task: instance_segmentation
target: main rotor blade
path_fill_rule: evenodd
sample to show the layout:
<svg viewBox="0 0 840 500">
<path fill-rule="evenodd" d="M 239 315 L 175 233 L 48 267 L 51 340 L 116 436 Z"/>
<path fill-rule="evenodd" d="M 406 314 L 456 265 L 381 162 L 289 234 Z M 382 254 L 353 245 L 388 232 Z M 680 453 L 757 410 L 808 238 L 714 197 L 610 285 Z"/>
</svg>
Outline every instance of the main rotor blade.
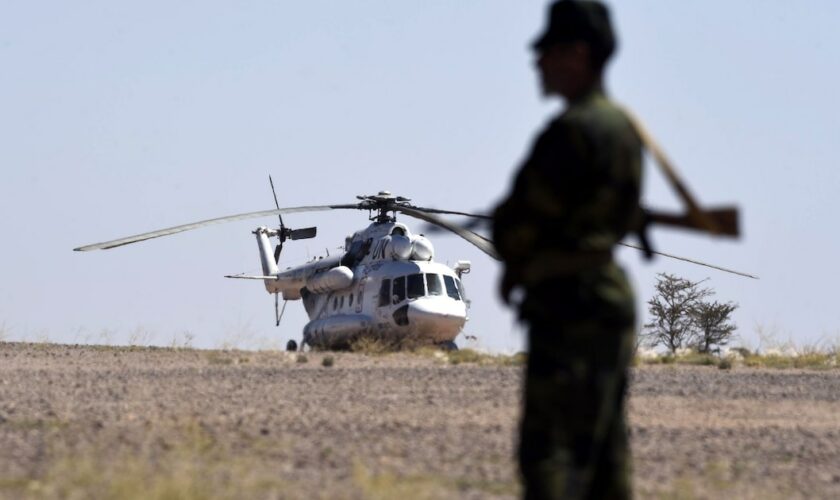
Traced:
<svg viewBox="0 0 840 500">
<path fill-rule="evenodd" d="M 73 251 L 87 251 L 101 249 L 108 249 L 151 239 L 170 235 L 211 225 L 219 224 L 241 220 L 291 213 L 321 211 L 337 209 L 358 209 L 358 204 L 342 204 L 334 205 L 291 207 L 238 214 L 200 221 L 130 236 L 109 241 L 78 247 Z"/>
<path fill-rule="evenodd" d="M 453 224 L 443 219 L 425 211 L 412 207 L 398 206 L 393 209 L 412 217 L 437 225 L 454 233 L 475 246 L 494 259 L 500 260 L 498 253 L 490 240 L 478 234 L 464 228 L 456 224 Z"/>
<path fill-rule="evenodd" d="M 277 280 L 277 276 L 267 275 L 269 276 L 261 275 L 250 275 L 238 274 L 236 275 L 224 275 L 225 278 L 237 279 L 260 280 Z"/>
<path fill-rule="evenodd" d="M 737 275 L 753 279 L 760 279 L 759 277 L 751 274 L 738 271 L 692 259 L 662 252 L 656 251 L 652 251 L 652 253 L 664 257 L 683 261 L 702 266 Z M 463 230 L 469 231 L 486 223 L 486 221 L 481 219 L 491 220 L 493 217 L 483 216 L 473 216 L 480 219 L 469 221 L 463 225 L 458 227 Z M 620 242 L 617 244 L 634 249 L 644 251 L 643 247 L 628 243 Z M 437 231 L 439 228 L 432 226 L 428 228 Z M 492 240 L 484 239 L 492 245 Z M 722 224 L 722 227 L 727 227 L 727 224 Z M 723 210 L 717 212 L 723 213 Z M 460 214 L 463 215 L 470 215 L 468 214 Z"/>
<path fill-rule="evenodd" d="M 657 251 L 652 251 L 652 253 L 658 255 L 669 258 L 683 261 L 729 273 L 757 280 L 761 278 L 754 275 L 730 269 L 715 265 L 692 259 L 675 255 Z M 617 244 L 630 248 L 642 251 L 645 250 L 641 247 L 636 245 L 623 242 Z"/>
<path fill-rule="evenodd" d="M 654 251 L 652 253 L 668 258 L 679 260 L 733 274 L 753 279 L 759 279 L 759 277 L 754 275 L 734 270 L 692 259 L 662 252 Z M 450 224 L 452 227 L 448 227 L 428 219 L 422 219 L 432 224 L 434 224 L 453 232 L 463 237 L 475 245 L 471 239 L 464 236 L 452 228 L 453 227 L 460 231 L 465 231 L 471 235 L 483 240 L 483 244 L 492 247 L 492 241 L 467 229 L 469 227 L 473 227 L 480 225 L 479 221 L 471 221 L 465 226 L 461 226 Z M 633 244 L 622 242 L 617 244 L 627 247 L 642 251 L 645 250 L 641 247 Z M 494 247 L 493 250 L 494 254 L 487 253 L 497 259 Z M 482 246 L 476 245 L 483 250 Z"/>
<path fill-rule="evenodd" d="M 414 209 L 423 211 L 429 213 L 438 214 L 457 215 L 471 217 L 479 219 L 492 220 L 492 216 L 484 214 L 476 214 L 457 211 L 445 210 L 432 208 L 412 206 Z"/>
</svg>

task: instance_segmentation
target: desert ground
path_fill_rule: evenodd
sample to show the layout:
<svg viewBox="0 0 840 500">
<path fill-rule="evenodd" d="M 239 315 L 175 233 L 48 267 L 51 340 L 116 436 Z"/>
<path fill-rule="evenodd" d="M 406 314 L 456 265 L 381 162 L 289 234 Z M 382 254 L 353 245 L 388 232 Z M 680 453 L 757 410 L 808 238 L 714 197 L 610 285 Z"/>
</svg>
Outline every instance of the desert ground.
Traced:
<svg viewBox="0 0 840 500">
<path fill-rule="evenodd" d="M 522 367 L 509 358 L 452 358 L 444 354 L 295 353 L 0 343 L 0 498 L 516 498 L 520 493 L 514 460 Z M 840 498 L 840 370 L 757 369 L 738 366 L 726 371 L 713 366 L 656 365 L 634 367 L 628 407 L 637 498 Z"/>
</svg>

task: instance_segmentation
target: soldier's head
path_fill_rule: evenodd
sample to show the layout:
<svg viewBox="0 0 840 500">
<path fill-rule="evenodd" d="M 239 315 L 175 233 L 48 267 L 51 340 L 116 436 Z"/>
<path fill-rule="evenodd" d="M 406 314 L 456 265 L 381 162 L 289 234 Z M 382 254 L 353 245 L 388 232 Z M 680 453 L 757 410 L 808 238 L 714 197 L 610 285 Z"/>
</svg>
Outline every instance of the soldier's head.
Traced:
<svg viewBox="0 0 840 500">
<path fill-rule="evenodd" d="M 549 9 L 547 29 L 532 43 L 537 56 L 537 65 L 540 71 L 543 89 L 546 95 L 556 94 L 568 98 L 573 98 L 600 82 L 604 68 L 616 47 L 616 38 L 612 28 L 608 9 L 601 2 L 578 0 L 559 0 L 552 4 Z"/>
</svg>

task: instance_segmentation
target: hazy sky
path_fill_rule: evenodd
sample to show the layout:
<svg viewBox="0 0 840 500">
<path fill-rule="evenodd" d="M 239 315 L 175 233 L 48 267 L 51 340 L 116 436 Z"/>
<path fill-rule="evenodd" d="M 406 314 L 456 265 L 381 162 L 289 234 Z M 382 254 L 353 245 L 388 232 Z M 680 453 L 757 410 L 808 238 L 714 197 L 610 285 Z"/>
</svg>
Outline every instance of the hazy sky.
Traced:
<svg viewBox="0 0 840 500">
<path fill-rule="evenodd" d="M 260 271 L 252 229 L 275 219 L 235 223 L 107 251 L 75 254 L 76 246 L 210 217 L 274 207 L 267 178 L 273 174 L 282 206 L 345 203 L 386 188 L 421 205 L 460 210 L 486 210 L 501 197 L 536 132 L 562 105 L 539 97 L 529 43 L 542 27 L 546 2 L 470 0 L 417 2 L 371 1 L 342 2 L 218 1 L 187 2 L 0 2 L 0 218 L 1 250 L 0 322 L 7 338 L 72 342 L 182 342 L 189 333 L 195 346 L 278 346 L 299 335 L 307 319 L 299 302 L 290 302 L 281 328 L 274 328 L 273 301 L 259 282 L 224 280 L 223 274 Z M 744 237 L 736 243 L 658 229 L 651 234 L 656 248 L 761 275 L 758 282 L 661 258 L 646 264 L 635 251 L 620 251 L 638 291 L 640 313 L 651 293 L 656 272 L 669 272 L 697 280 L 708 277 L 719 298 L 740 303 L 735 319 L 745 340 L 755 346 L 757 328 L 803 344 L 840 336 L 840 309 L 836 306 L 838 186 L 837 149 L 840 126 L 840 29 L 840 4 L 832 1 L 611 1 L 621 47 L 607 74 L 610 94 L 636 111 L 675 161 L 698 198 L 708 204 L 737 203 L 742 208 Z M 472 260 L 473 272 L 464 280 L 473 305 L 466 332 L 478 336 L 482 347 L 507 351 L 522 348 L 522 331 L 495 297 L 498 264 L 453 236 L 433 238 L 440 261 Z M 319 226 L 319 238 L 287 245 L 282 264 L 292 265 L 341 246 L 346 235 L 367 224 L 365 212 L 289 215 L 290 227 Z M 648 206 L 675 208 L 679 204 L 649 162 L 644 197 Z"/>
</svg>

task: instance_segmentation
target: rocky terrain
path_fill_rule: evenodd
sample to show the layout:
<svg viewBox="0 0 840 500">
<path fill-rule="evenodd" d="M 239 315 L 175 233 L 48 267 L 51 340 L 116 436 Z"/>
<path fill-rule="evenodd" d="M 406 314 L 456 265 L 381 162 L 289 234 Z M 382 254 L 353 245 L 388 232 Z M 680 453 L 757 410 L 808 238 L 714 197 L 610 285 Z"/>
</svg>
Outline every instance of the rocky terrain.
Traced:
<svg viewBox="0 0 840 500">
<path fill-rule="evenodd" d="M 507 358 L 451 359 L 442 354 L 390 354 L 384 355 L 264 352 L 0 343 L 0 498 L 516 498 L 519 493 L 514 458 L 522 367 Z M 840 498 L 840 370 L 777 370 L 666 365 L 634 368 L 629 413 L 634 464 L 634 484 L 639 498 Z"/>
</svg>

